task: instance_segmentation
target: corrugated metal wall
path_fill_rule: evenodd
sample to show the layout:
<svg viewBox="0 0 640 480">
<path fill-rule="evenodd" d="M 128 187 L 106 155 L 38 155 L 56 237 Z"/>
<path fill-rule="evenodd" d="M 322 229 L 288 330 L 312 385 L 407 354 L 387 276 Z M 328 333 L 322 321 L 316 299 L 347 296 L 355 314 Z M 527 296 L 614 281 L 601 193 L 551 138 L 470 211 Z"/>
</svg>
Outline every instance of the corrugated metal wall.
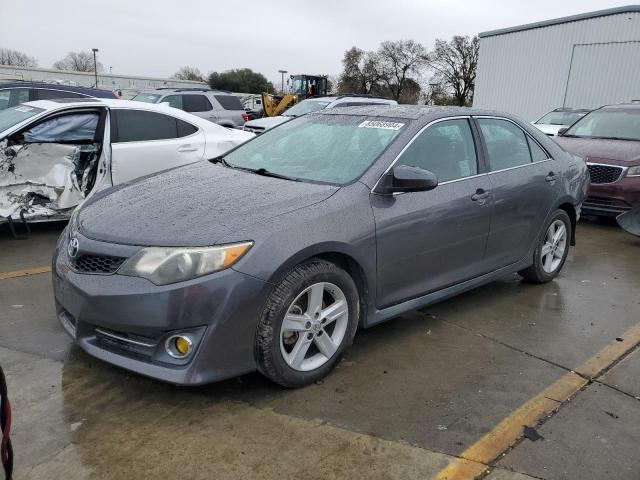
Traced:
<svg viewBox="0 0 640 480">
<path fill-rule="evenodd" d="M 640 83 L 640 63 L 625 70 L 621 65 L 633 63 L 633 59 L 640 57 L 640 13 L 624 13 L 481 38 L 474 102 L 474 107 L 495 109 L 517 114 L 529 121 L 535 120 L 545 113 L 570 101 L 566 106 L 579 107 L 595 107 L 601 104 L 631 100 L 630 93 L 635 99 Z M 586 44 L 611 44 L 615 42 L 627 42 L 624 47 L 619 46 L 586 48 Z M 576 67 L 582 73 L 588 73 L 588 77 L 571 73 L 572 56 Z M 622 72 L 629 72 L 631 76 L 622 78 Z M 574 45 L 578 53 L 574 55 Z M 612 65 L 620 66 L 613 70 Z"/>
</svg>

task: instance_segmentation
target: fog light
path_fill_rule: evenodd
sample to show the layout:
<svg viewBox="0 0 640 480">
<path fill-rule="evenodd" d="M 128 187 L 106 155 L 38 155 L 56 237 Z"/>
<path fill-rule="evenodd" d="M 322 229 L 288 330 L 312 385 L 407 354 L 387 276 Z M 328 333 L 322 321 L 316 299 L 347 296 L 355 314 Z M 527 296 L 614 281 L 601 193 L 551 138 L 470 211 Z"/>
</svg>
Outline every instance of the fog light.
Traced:
<svg viewBox="0 0 640 480">
<path fill-rule="evenodd" d="M 193 343 L 189 337 L 184 335 L 175 335 L 168 338 L 165 344 L 165 347 L 168 354 L 174 358 L 181 359 L 187 357 L 191 352 Z"/>
</svg>

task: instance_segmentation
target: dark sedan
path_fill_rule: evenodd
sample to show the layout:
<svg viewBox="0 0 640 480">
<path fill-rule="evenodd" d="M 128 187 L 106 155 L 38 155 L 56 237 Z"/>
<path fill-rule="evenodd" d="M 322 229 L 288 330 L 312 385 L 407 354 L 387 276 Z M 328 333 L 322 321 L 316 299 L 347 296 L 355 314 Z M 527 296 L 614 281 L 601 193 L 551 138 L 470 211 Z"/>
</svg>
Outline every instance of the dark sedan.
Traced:
<svg viewBox="0 0 640 480">
<path fill-rule="evenodd" d="M 560 272 L 575 238 L 575 226 L 587 188 L 588 173 L 583 159 L 567 153 L 537 129 L 505 114 L 471 109 L 392 106 L 383 108 L 351 107 L 307 115 L 283 124 L 221 157 L 159 174 L 96 195 L 77 210 L 59 240 L 53 261 L 53 279 L 58 318 L 75 341 L 90 354 L 126 369 L 177 384 L 202 384 L 257 370 L 279 384 L 294 388 L 320 379 L 334 367 L 360 327 L 368 327 L 515 272 L 534 283 L 549 282 Z"/>
<path fill-rule="evenodd" d="M 567 151 L 581 155 L 586 158 L 591 177 L 591 185 L 588 197 L 584 205 L 583 213 L 599 216 L 616 216 L 629 210 L 640 203 L 640 104 L 623 104 L 602 107 L 586 115 L 555 139 Z"/>
</svg>

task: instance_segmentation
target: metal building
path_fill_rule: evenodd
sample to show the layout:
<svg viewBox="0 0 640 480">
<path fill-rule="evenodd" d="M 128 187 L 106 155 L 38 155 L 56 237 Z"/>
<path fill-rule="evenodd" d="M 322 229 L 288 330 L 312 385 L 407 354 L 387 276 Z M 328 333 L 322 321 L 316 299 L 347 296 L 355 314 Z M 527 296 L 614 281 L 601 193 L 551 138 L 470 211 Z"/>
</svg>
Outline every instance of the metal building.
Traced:
<svg viewBox="0 0 640 480">
<path fill-rule="evenodd" d="M 206 83 L 192 81 L 153 77 L 98 73 L 97 88 L 118 92 L 125 98 L 129 98 L 143 90 L 149 90 L 162 87 L 178 88 L 201 87 L 206 87 Z M 53 69 L 21 67 L 0 65 L 0 82 L 7 81 L 23 81 L 51 83 L 92 87 L 96 85 L 94 73 L 90 72 L 63 71 Z"/>
<path fill-rule="evenodd" d="M 508 111 L 531 121 L 557 107 L 596 108 L 603 105 L 640 99 L 640 5 L 631 5 L 481 33 L 478 65 L 473 105 L 477 107 Z"/>
</svg>

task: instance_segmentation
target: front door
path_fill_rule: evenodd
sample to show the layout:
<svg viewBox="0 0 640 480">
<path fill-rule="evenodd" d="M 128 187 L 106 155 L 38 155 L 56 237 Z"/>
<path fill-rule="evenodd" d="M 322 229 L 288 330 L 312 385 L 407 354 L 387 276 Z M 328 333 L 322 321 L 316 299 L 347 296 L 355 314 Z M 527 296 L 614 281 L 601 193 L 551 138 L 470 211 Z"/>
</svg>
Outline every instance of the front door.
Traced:
<svg viewBox="0 0 640 480">
<path fill-rule="evenodd" d="M 406 193 L 392 196 L 372 194 L 371 201 L 376 224 L 377 254 L 377 307 L 382 308 L 464 281 L 487 271 L 484 257 L 492 210 L 492 201 L 488 177 L 480 171 L 476 146 L 468 118 L 444 119 L 433 124 L 418 134 L 400 156 L 395 165 L 417 166 L 435 174 L 440 184 L 431 191 Z"/>
<path fill-rule="evenodd" d="M 559 195 L 559 171 L 553 159 L 527 134 L 520 127 L 510 120 L 498 118 L 477 118 L 476 120 L 486 149 L 494 208 L 487 248 L 487 260 L 497 269 L 517 262 L 529 253 L 549 212 Z"/>
</svg>

